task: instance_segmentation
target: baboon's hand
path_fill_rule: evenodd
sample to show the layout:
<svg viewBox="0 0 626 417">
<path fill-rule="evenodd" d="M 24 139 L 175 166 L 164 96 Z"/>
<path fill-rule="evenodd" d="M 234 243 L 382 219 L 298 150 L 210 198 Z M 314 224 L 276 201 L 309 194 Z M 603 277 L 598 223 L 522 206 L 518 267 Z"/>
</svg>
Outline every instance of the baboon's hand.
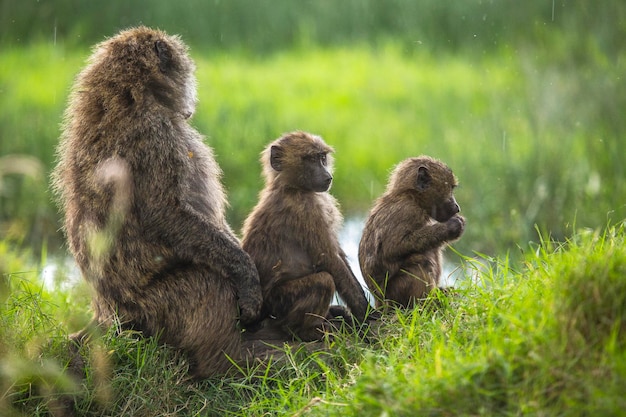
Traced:
<svg viewBox="0 0 626 417">
<path fill-rule="evenodd" d="M 240 299 L 239 303 L 240 317 L 240 322 L 242 327 L 247 329 L 251 331 L 255 331 L 261 323 L 262 319 L 260 314 L 261 310 L 260 308 L 254 308 L 252 304 L 244 302 Z"/>
<path fill-rule="evenodd" d="M 255 265 L 250 256 L 246 252 L 240 251 L 238 262 L 232 262 L 230 266 L 231 270 L 230 272 L 237 295 L 237 299 L 239 310 L 239 319 L 242 326 L 246 328 L 260 321 L 263 318 L 260 318 L 262 306 L 262 293 L 259 275 Z"/>
<path fill-rule="evenodd" d="M 249 329 L 254 328 L 256 324 L 262 320 L 261 314 L 262 304 L 262 295 L 260 286 L 255 285 L 250 287 L 241 289 L 239 292 L 238 301 L 240 316 L 240 321 L 242 326 Z"/>
<path fill-rule="evenodd" d="M 455 214 L 446 222 L 446 226 L 448 234 L 448 239 L 451 240 L 459 238 L 462 234 L 464 230 L 465 226 L 465 220 L 461 215 Z"/>
</svg>

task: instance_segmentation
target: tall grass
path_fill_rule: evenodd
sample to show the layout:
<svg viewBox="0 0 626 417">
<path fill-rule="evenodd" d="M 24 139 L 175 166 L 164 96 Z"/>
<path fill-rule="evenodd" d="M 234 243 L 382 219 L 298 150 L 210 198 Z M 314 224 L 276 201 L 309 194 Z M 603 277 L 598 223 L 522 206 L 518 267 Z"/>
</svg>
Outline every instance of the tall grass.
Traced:
<svg viewBox="0 0 626 417">
<path fill-rule="evenodd" d="M 456 246 L 463 253 L 504 253 L 537 238 L 536 228 L 560 240 L 571 233 L 574 220 L 579 226 L 596 228 L 610 220 L 626 219 L 624 168 L 621 158 L 626 152 L 623 134 L 626 126 L 619 110 L 626 106 L 626 85 L 619 80 L 626 67 L 626 59 L 601 56 L 577 65 L 567 57 L 550 60 L 533 49 L 503 49 L 496 54 L 482 56 L 433 54 L 416 44 L 408 48 L 394 41 L 376 46 L 295 49 L 260 58 L 237 54 L 192 54 L 197 62 L 200 102 L 192 123 L 207 136 L 206 142 L 216 150 L 231 204 L 229 219 L 237 230 L 256 200 L 261 184 L 258 156 L 264 145 L 287 130 L 304 129 L 322 135 L 336 150 L 336 174 L 333 190 L 348 217 L 365 215 L 373 200 L 382 192 L 390 169 L 402 159 L 424 153 L 443 159 L 452 167 L 461 182 L 457 197 L 468 220 L 467 232 Z M 46 174 L 52 166 L 63 110 L 71 82 L 89 51 L 77 53 L 58 46 L 42 44 L 27 48 L 0 52 L 3 65 L 0 69 L 0 124 L 2 128 L 1 154 L 28 154 L 42 160 L 45 173 L 37 179 L 8 174 L 0 178 L 0 228 L 7 235 L 39 249 L 47 239 L 53 252 L 61 240 L 55 208 L 47 192 Z"/>
<path fill-rule="evenodd" d="M 3 321 L 0 411 L 5 415 L 43 415 L 62 404 L 63 395 L 73 394 L 79 415 L 188 416 L 198 415 L 217 416 L 305 415 L 344 416 L 417 415 L 604 415 L 621 415 L 626 404 L 622 391 L 626 380 L 626 290 L 623 278 L 626 266 L 626 231 L 623 224 L 596 231 L 581 231 L 565 244 L 546 240 L 530 247 L 522 263 L 512 262 L 503 257 L 489 262 L 466 259 L 465 276 L 452 294 L 434 293 L 422 309 L 392 312 L 382 318 L 366 342 L 348 334 L 338 336 L 327 349 L 312 351 L 296 347 L 286 348 L 284 358 L 243 370 L 243 375 L 195 382 L 186 379 L 187 360 L 153 341 L 125 331 L 118 335 L 113 330 L 93 339 L 83 352 L 87 361 L 87 375 L 83 386 L 73 383 L 62 371 L 68 358 L 63 349 L 64 325 L 56 317 L 58 295 L 53 302 L 44 289 L 34 290 L 22 280 L 13 280 L 0 313 Z"/>
<path fill-rule="evenodd" d="M 26 50 L 5 50 L 1 53 L 0 80 L 0 178 L 0 234 L 3 239 L 39 249 L 50 239 L 52 248 L 58 247 L 58 227 L 57 212 L 48 193 L 48 173 L 52 165 L 63 111 L 72 80 L 85 57 L 78 54 L 68 54 L 63 48 L 42 44 Z M 42 167 L 24 172 L 25 165 L 23 155 L 41 162 Z"/>
<path fill-rule="evenodd" d="M 140 23 L 155 25 L 180 33 L 209 49 L 242 48 L 258 51 L 269 51 L 292 46 L 304 40 L 327 45 L 356 40 L 372 40 L 384 35 L 414 40 L 428 38 L 436 45 L 455 46 L 462 44 L 478 43 L 488 46 L 501 38 L 514 38 L 521 31 L 523 22 L 534 20 L 547 23 L 552 16 L 549 3 L 533 2 L 518 6 L 514 13 L 505 1 L 478 2 L 450 5 L 431 0 L 412 1 L 392 0 L 384 3 L 368 0 L 335 2 L 327 0 L 295 2 L 287 0 L 236 0 L 204 2 L 192 0 L 178 6 L 163 0 L 141 0 L 130 3 L 112 0 L 104 7 L 94 7 L 88 2 L 26 4 L 13 0 L 3 2 L 0 15 L 0 40 L 6 43 L 55 38 L 59 42 L 69 42 L 73 45 L 88 44 L 101 40 L 103 35 L 114 32 L 123 27 Z M 570 5 L 564 10 L 577 16 L 582 12 L 581 8 Z"/>
<path fill-rule="evenodd" d="M 131 2 L 115 0 L 96 6 L 90 1 L 56 2 L 25 2 L 17 0 L 5 0 L 0 5 L 0 43 L 7 45 L 22 45 L 42 40 L 73 46 L 88 46 L 125 27 L 140 24 L 155 26 L 184 35 L 192 44 L 207 51 L 241 49 L 255 54 L 271 52 L 304 44 L 332 46 L 363 42 L 377 43 L 381 38 L 391 37 L 409 45 L 418 41 L 432 50 L 472 50 L 478 53 L 496 50 L 504 46 L 539 43 L 543 48 L 556 36 L 563 35 L 573 43 L 570 47 L 583 58 L 586 54 L 584 42 L 591 38 L 607 53 L 619 52 L 625 29 L 621 23 L 626 17 L 626 6 L 617 0 L 594 3 L 534 0 L 512 4 L 507 0 L 444 2 L 436 0 L 346 0 L 339 2 L 331 0 L 300 1 L 282 0 L 246 0 L 210 1 L 188 0 L 181 4 L 165 0 L 138 0 Z"/>
</svg>

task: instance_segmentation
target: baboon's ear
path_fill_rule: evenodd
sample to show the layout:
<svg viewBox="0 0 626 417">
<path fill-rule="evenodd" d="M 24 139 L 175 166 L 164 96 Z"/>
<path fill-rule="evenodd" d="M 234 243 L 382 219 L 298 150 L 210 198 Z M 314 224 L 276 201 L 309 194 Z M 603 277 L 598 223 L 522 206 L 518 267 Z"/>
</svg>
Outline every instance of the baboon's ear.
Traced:
<svg viewBox="0 0 626 417">
<path fill-rule="evenodd" d="M 276 145 L 272 145 L 270 151 L 270 164 L 273 169 L 277 171 L 281 171 L 283 168 L 282 166 L 283 150 L 282 148 Z"/>
<path fill-rule="evenodd" d="M 171 52 L 167 44 L 161 40 L 157 40 L 154 45 L 156 53 L 159 59 L 159 68 L 161 72 L 165 72 L 171 59 Z"/>
<path fill-rule="evenodd" d="M 423 166 L 418 167 L 418 172 L 416 182 L 416 190 L 423 191 L 430 186 L 431 181 L 432 183 L 432 178 L 429 171 L 427 167 Z"/>
</svg>

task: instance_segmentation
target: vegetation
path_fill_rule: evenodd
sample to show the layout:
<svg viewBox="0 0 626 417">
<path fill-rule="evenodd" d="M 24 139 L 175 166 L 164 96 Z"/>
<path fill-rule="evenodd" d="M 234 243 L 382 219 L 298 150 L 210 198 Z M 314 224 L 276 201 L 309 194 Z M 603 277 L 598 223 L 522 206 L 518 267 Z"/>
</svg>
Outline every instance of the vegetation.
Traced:
<svg viewBox="0 0 626 417">
<path fill-rule="evenodd" d="M 249 0 L 218 1 L 203 5 L 190 1 L 183 5 L 154 0 L 129 3 L 114 1 L 101 11 L 89 2 L 58 3 L 5 1 L 1 7 L 0 66 L 0 157 L 22 153 L 43 163 L 38 176 L 6 174 L 7 163 L 0 159 L 0 234 L 38 253 L 43 244 L 57 254 L 62 241 L 56 209 L 46 189 L 70 84 L 89 53 L 89 45 L 131 24 L 146 23 L 180 34 L 192 45 L 192 54 L 198 65 L 200 103 L 193 122 L 216 150 L 225 174 L 231 205 L 230 220 L 237 231 L 253 204 L 260 186 L 258 154 L 264 145 L 285 131 L 301 128 L 323 135 L 337 150 L 337 175 L 333 190 L 348 217 L 362 217 L 383 188 L 390 168 L 405 157 L 425 153 L 444 159 L 460 178 L 459 200 L 469 222 L 467 236 L 456 246 L 464 253 L 504 253 L 536 238 L 536 227 L 560 240 L 572 233 L 571 223 L 593 228 L 626 218 L 624 171 L 623 167 L 626 95 L 624 51 L 619 41 L 625 35 L 626 3 L 606 1 L 592 7 L 583 2 L 528 2 L 512 7 L 504 0 L 451 4 L 428 0 L 375 2 L 261 1 L 251 6 Z"/>
<path fill-rule="evenodd" d="M 71 395 L 82 415 L 360 415 L 620 415 L 626 406 L 622 391 L 626 381 L 625 311 L 626 301 L 625 166 L 626 53 L 622 46 L 626 31 L 626 2 L 528 1 L 517 5 L 505 0 L 455 2 L 396 0 L 329 1 L 249 0 L 168 2 L 160 0 L 112 1 L 100 9 L 91 2 L 27 2 L 7 0 L 0 7 L 0 415 L 49 415 Z M 450 253 L 460 266 L 453 296 L 432 295 L 433 307 L 387 315 L 366 342 L 343 334 L 326 350 L 286 349 L 285 359 L 243 370 L 243 376 L 193 382 L 186 380 L 186 359 L 134 333 L 109 331 L 96 337 L 82 353 L 87 359 L 87 382 L 79 385 L 63 372 L 69 360 L 67 334 L 82 328 L 89 320 L 89 290 L 84 283 L 68 285 L 75 273 L 60 260 L 66 256 L 57 211 L 47 186 L 71 81 L 84 64 L 90 46 L 122 28 L 142 23 L 183 35 L 196 62 L 200 102 L 192 122 L 216 151 L 230 199 L 229 219 L 236 231 L 255 202 L 261 183 L 258 157 L 262 147 L 285 131 L 303 129 L 322 135 L 336 150 L 336 175 L 332 190 L 348 219 L 361 219 L 384 187 L 391 168 L 405 157 L 427 153 L 451 165 L 461 183 L 456 196 L 468 221 L 466 233 Z"/>
<path fill-rule="evenodd" d="M 626 68 L 626 58 L 609 66 L 600 61 L 572 69 L 563 62 L 546 66 L 542 59 L 532 56 L 530 50 L 502 51 L 498 55 L 475 58 L 462 55 L 435 56 L 417 47 L 407 50 L 392 41 L 375 48 L 364 47 L 292 50 L 257 59 L 235 54 L 197 55 L 200 102 L 193 122 L 216 150 L 231 202 L 230 220 L 237 231 L 252 206 L 261 187 L 259 153 L 268 142 L 287 130 L 302 129 L 321 134 L 336 150 L 336 177 L 333 187 L 347 217 L 362 217 L 384 188 L 390 168 L 404 158 L 425 153 L 443 159 L 461 179 L 457 197 L 469 222 L 466 234 L 456 247 L 462 252 L 501 253 L 536 238 L 535 227 L 559 239 L 569 235 L 574 219 L 579 226 L 597 228 L 608 220 L 626 219 L 626 206 L 621 198 L 626 192 L 622 159 L 626 149 L 622 136 L 626 122 L 618 109 L 626 107 L 626 84 L 618 80 Z M 55 207 L 47 190 L 47 174 L 52 166 L 68 89 L 88 52 L 77 53 L 52 45 L 39 44 L 16 51 L 1 52 L 0 82 L 4 92 L 0 97 L 0 121 L 5 139 L 0 144 L 0 154 L 28 154 L 43 162 L 44 174 L 32 179 L 14 175 L 3 176 L 0 200 L 0 219 L 7 236 L 17 236 L 36 249 L 47 240 L 52 252 L 57 252 L 61 239 Z"/>
<path fill-rule="evenodd" d="M 61 404 L 62 394 L 74 394 L 80 415 L 116 415 L 149 416 L 165 415 L 246 416 L 277 415 L 368 416 L 395 415 L 621 415 L 626 404 L 622 391 L 626 380 L 626 293 L 626 232 L 624 224 L 598 232 L 582 231 L 563 244 L 544 241 L 532 247 L 518 270 L 506 260 L 468 259 L 463 263 L 464 277 L 449 295 L 434 294 L 422 309 L 391 312 L 370 335 L 369 342 L 348 334 L 339 336 L 327 350 L 308 352 L 302 348 L 285 348 L 285 358 L 242 370 L 243 376 L 195 382 L 187 381 L 185 359 L 150 340 L 128 332 L 117 335 L 112 331 L 97 338 L 84 351 L 89 364 L 85 385 L 76 385 L 60 372 L 67 360 L 65 324 L 59 314 L 67 310 L 58 290 L 52 295 L 25 277 L 11 280 L 11 292 L 5 299 L 1 313 L 3 350 L 22 347 L 28 356 L 2 362 L 0 411 L 4 415 L 42 415 Z M 72 306 L 85 304 L 72 300 Z"/>
<path fill-rule="evenodd" d="M 294 2 L 290 0 L 216 0 L 210 1 L 188 0 L 181 4 L 163 0 L 138 0 L 131 2 L 113 0 L 98 8 L 88 1 L 30 3 L 17 0 L 6 0 L 0 4 L 0 44 L 21 45 L 38 40 L 71 46 L 88 46 L 125 27 L 141 23 L 181 34 L 193 45 L 207 51 L 238 49 L 258 54 L 308 45 L 334 46 L 357 42 L 375 43 L 385 38 L 394 38 L 408 45 L 420 42 L 430 50 L 473 50 L 479 53 L 522 44 L 544 44 L 565 33 L 583 60 L 586 53 L 584 42 L 589 36 L 605 53 L 619 50 L 626 29 L 622 23 L 626 15 L 626 6 L 617 1 L 591 3 L 562 0 L 545 1 L 535 0 L 512 4 L 509 0 L 468 1 L 460 3 L 443 2 L 436 0 L 347 0 L 339 2 L 331 0 L 307 0 Z"/>
</svg>

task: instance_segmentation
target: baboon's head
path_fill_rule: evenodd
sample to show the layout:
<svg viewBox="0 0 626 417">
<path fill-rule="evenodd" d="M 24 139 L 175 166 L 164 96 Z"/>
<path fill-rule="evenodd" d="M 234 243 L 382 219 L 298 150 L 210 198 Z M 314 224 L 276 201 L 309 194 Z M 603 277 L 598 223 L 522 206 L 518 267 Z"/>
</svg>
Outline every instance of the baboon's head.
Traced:
<svg viewBox="0 0 626 417">
<path fill-rule="evenodd" d="M 387 192 L 398 193 L 409 192 L 415 195 L 421 207 L 434 219 L 440 222 L 444 222 L 459 212 L 460 208 L 455 199 L 453 192 L 457 184 L 457 180 L 452 171 L 447 165 L 440 161 L 427 156 L 410 158 L 400 163 L 395 169 L 391 176 Z"/>
<path fill-rule="evenodd" d="M 304 132 L 296 131 L 284 135 L 269 145 L 263 152 L 261 158 L 267 183 L 306 192 L 325 192 L 330 188 L 332 181 L 332 168 L 333 162 L 331 154 L 334 150 L 324 142 L 321 137 Z"/>
<path fill-rule="evenodd" d="M 141 26 L 120 32 L 119 34 L 97 45 L 87 67 L 79 78 L 79 93 L 100 94 L 104 110 L 132 111 L 145 109 L 155 102 L 186 118 L 190 117 L 196 109 L 196 81 L 194 76 L 195 66 L 188 54 L 188 48 L 178 36 L 171 36 L 161 31 Z"/>
</svg>

